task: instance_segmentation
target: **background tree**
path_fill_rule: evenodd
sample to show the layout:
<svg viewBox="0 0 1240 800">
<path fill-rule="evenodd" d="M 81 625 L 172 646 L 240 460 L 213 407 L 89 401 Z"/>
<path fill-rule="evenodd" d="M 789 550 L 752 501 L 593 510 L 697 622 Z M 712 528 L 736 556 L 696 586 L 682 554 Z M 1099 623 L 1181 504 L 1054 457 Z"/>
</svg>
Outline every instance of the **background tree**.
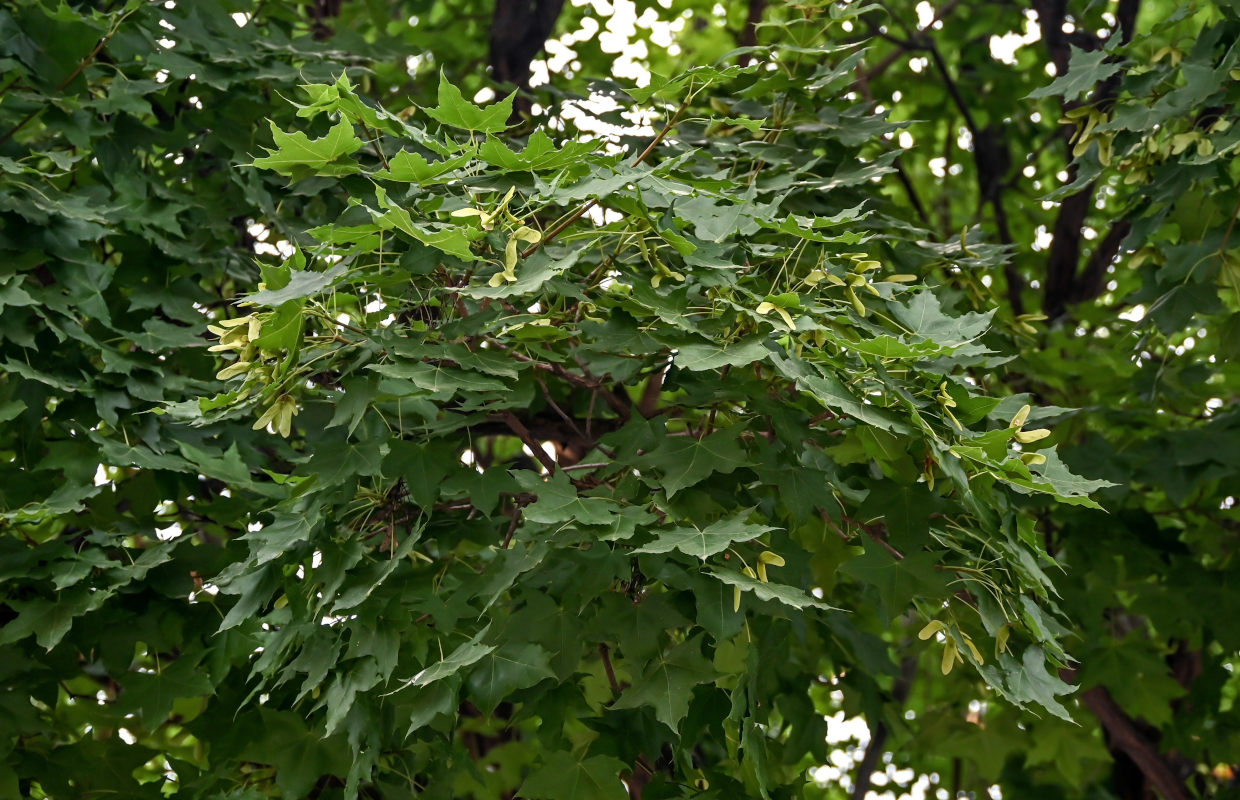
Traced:
<svg viewBox="0 0 1240 800">
<path fill-rule="evenodd" d="M 1237 761 L 1235 565 L 1237 260 L 1237 15 L 1232 5 L 944 3 L 634 7 L 631 33 L 619 7 L 460 3 L 48 4 L 25 0 L 0 10 L 0 305 L 0 513 L 2 517 L 0 796 L 370 797 L 864 796 L 878 767 L 920 791 L 1174 798 L 1227 793 Z M 863 716 L 870 736 L 851 743 L 828 721 Z M 545 64 L 533 44 L 552 29 Z"/>
</svg>

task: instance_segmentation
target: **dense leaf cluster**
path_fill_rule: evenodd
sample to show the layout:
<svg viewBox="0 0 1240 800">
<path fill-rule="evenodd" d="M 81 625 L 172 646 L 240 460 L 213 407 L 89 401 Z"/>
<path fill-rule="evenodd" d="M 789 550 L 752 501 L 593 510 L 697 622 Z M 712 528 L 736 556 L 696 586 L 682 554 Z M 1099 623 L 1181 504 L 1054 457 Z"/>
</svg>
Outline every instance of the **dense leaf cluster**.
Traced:
<svg viewBox="0 0 1240 800">
<path fill-rule="evenodd" d="M 1224 8 L 1193 12 L 1074 19 L 1083 35 L 1064 42 L 1039 6 L 1055 78 L 976 56 L 977 31 L 1002 31 L 1007 8 L 920 22 L 913 8 L 836 4 L 768 9 L 738 57 L 711 26 L 680 36 L 684 64 L 655 52 L 649 85 L 567 78 L 553 92 L 474 103 L 483 34 L 469 5 L 152 3 L 101 10 L 28 1 L 0 11 L 0 257 L 10 266 L 0 281 L 0 655 L 0 796 L 370 797 L 834 797 L 865 788 L 886 744 L 900 763 L 963 788 L 1091 792 L 1114 753 L 1167 798 L 1221 790 L 1237 757 L 1231 669 L 1240 645 L 1228 593 L 1236 543 L 1236 318 L 1236 14 Z M 853 783 L 817 781 L 836 712 L 869 719 L 872 743 Z M 584 44 L 585 76 L 608 74 L 607 55 Z M 590 138 L 575 129 L 602 122 L 617 134 Z M 1045 317 L 1026 312 L 1038 288 Z M 459 18 L 461 37 L 436 33 Z"/>
</svg>

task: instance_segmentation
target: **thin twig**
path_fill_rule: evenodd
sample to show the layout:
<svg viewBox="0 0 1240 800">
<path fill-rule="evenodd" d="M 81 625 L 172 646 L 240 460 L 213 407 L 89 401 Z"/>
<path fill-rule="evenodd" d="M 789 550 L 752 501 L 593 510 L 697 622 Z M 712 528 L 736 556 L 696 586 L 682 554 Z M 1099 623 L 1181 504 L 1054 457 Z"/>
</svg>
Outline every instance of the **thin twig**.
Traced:
<svg viewBox="0 0 1240 800">
<path fill-rule="evenodd" d="M 925 48 L 930 54 L 944 82 L 949 94 L 960 112 L 971 135 L 976 139 L 979 130 L 969 108 L 954 81 L 951 77 L 944 60 L 936 45 L 927 38 L 925 42 Z"/>
<path fill-rule="evenodd" d="M 507 550 L 512 542 L 515 532 L 521 518 L 521 508 L 520 504 L 514 504 L 511 514 L 511 520 L 502 543 L 501 550 Z"/>
<path fill-rule="evenodd" d="M 604 643 L 600 643 L 598 649 L 610 685 L 614 693 L 617 695 L 621 694 L 622 690 L 618 682 L 610 659 L 608 646 Z"/>
<path fill-rule="evenodd" d="M 73 71 L 56 89 L 52 94 L 58 94 L 80 75 L 85 68 L 93 61 L 119 29 L 120 24 L 134 11 L 130 10 L 123 15 L 116 23 L 109 32 L 101 38 L 93 50 L 82 59 Z M 0 137 L 0 144 L 4 144 L 47 107 L 41 106 L 34 110 L 8 131 Z"/>
<path fill-rule="evenodd" d="M 573 418 L 568 415 L 555 401 L 552 397 L 545 383 L 541 378 L 536 376 L 536 380 L 543 392 L 544 398 L 554 411 L 560 416 L 576 435 L 584 441 L 589 441 L 589 439 L 585 434 L 577 425 Z"/>
<path fill-rule="evenodd" d="M 382 150 L 378 133 L 374 131 L 364 122 L 359 120 L 359 123 L 366 132 L 368 137 L 371 137 L 370 144 L 386 170 L 390 171 L 390 166 L 388 160 Z"/>
<path fill-rule="evenodd" d="M 553 240 L 567 228 L 578 220 L 597 204 L 598 198 L 592 198 L 583 204 L 579 209 L 549 231 L 540 241 L 533 244 L 520 254 L 521 259 L 527 258 L 549 242 Z M 664 139 L 686 109 L 690 99 L 688 95 L 672 116 L 670 116 L 664 126 L 649 144 L 629 167 L 634 168 L 640 165 Z"/>
</svg>

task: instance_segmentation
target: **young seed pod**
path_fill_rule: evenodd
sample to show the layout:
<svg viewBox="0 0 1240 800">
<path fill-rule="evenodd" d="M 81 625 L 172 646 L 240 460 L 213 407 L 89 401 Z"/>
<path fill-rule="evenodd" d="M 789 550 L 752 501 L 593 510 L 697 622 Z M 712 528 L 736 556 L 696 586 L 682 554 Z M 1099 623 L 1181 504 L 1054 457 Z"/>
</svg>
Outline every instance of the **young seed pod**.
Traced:
<svg viewBox="0 0 1240 800">
<path fill-rule="evenodd" d="M 238 375 L 243 374 L 249 370 L 251 366 L 251 362 L 243 361 L 239 360 L 228 366 L 220 370 L 215 376 L 217 380 L 227 380 Z"/>
<path fill-rule="evenodd" d="M 846 293 L 855 310 L 859 315 L 864 317 L 867 313 L 867 309 L 865 306 L 857 296 L 852 287 L 851 286 L 847 288 Z"/>
<path fill-rule="evenodd" d="M 943 651 L 941 663 L 941 671 L 944 676 L 948 675 L 952 670 L 959 655 L 957 645 L 954 638 L 948 637 Z"/>
<path fill-rule="evenodd" d="M 985 662 L 983 657 L 978 649 L 969 637 L 962 635 L 966 646 L 974 657 L 978 664 L 984 664 Z"/>
<path fill-rule="evenodd" d="M 765 564 L 777 567 L 781 567 L 785 565 L 785 559 L 777 553 L 767 550 L 769 551 L 763 551 L 759 556 L 759 562 Z"/>
<path fill-rule="evenodd" d="M 1007 652 L 1007 644 L 1011 631 L 1011 626 L 1005 623 L 999 630 L 996 635 L 996 648 L 995 652 L 996 658 L 1003 652 Z"/>
</svg>

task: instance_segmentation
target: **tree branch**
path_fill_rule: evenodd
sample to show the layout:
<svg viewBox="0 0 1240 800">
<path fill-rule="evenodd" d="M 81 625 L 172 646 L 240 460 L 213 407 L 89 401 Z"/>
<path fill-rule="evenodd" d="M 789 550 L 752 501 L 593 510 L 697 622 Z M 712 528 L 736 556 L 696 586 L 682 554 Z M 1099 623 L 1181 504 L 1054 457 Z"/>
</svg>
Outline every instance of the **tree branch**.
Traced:
<svg viewBox="0 0 1240 800">
<path fill-rule="evenodd" d="M 1079 270 L 1082 232 L 1097 183 L 1091 182 L 1083 190 L 1065 199 L 1061 204 L 1054 226 L 1052 243 L 1048 255 L 1042 312 L 1052 320 L 1064 315 L 1069 303 L 1092 299 L 1101 293 L 1107 268 L 1131 228 L 1127 222 L 1116 223 L 1092 255 L 1084 270 Z M 1096 49 L 1102 46 L 1104 39 L 1084 31 L 1074 33 L 1075 39 L 1069 39 L 1063 28 L 1068 9 L 1066 0 L 1030 0 L 1037 13 L 1047 47 L 1058 74 L 1063 76 L 1068 68 L 1072 43 L 1086 49 Z M 1134 35 L 1141 0 L 1120 0 L 1116 18 L 1122 41 L 1127 44 Z M 1094 104 L 1105 105 L 1114 98 L 1119 87 L 1119 74 L 1096 86 L 1090 100 Z M 1074 166 L 1069 168 L 1070 181 L 1075 179 L 1077 171 Z"/>
<path fill-rule="evenodd" d="M 529 90 L 530 64 L 544 48 L 563 7 L 564 0 L 496 0 L 491 26 L 489 59 L 493 79 L 499 82 L 514 84 L 523 92 Z M 518 94 L 513 107 L 511 122 L 516 122 L 532 108 L 528 97 Z"/>
<path fill-rule="evenodd" d="M 767 5 L 767 0 L 749 0 L 747 17 L 744 27 L 738 40 L 738 47 L 754 47 L 757 43 L 757 27 L 761 21 Z M 747 52 L 739 57 L 738 62 L 742 67 L 747 66 L 752 62 L 752 54 Z"/>
<path fill-rule="evenodd" d="M 1101 295 L 1105 288 L 1105 280 L 1108 268 L 1118 253 L 1122 243 L 1132 229 L 1131 221 L 1122 220 L 1113 224 L 1110 230 L 1094 250 L 1087 262 L 1086 267 L 1073 286 L 1068 299 L 1069 304 L 1091 300 Z"/>
<path fill-rule="evenodd" d="M 1105 687 L 1097 686 L 1081 694 L 1079 699 L 1099 720 L 1106 731 L 1112 748 L 1122 752 L 1134 762 L 1151 786 L 1160 793 L 1165 800 L 1190 800 L 1190 795 L 1183 781 L 1179 779 L 1151 741 L 1144 735 L 1135 722 L 1115 701 Z"/>
<path fill-rule="evenodd" d="M 511 410 L 504 410 L 503 419 L 506 424 L 521 440 L 530 451 L 532 456 L 537 459 L 550 474 L 554 473 L 556 469 L 555 463 L 537 441 L 531 436 L 530 432 Z"/>
<path fill-rule="evenodd" d="M 851 795 L 852 800 L 864 800 L 869 790 L 874 773 L 890 733 L 890 729 L 885 720 L 879 719 L 876 723 L 862 760 L 857 768 L 853 791 Z M 902 660 L 900 677 L 896 679 L 892 691 L 892 702 L 897 709 L 903 707 L 907 700 L 916 668 L 916 660 L 910 656 Z"/>
</svg>

